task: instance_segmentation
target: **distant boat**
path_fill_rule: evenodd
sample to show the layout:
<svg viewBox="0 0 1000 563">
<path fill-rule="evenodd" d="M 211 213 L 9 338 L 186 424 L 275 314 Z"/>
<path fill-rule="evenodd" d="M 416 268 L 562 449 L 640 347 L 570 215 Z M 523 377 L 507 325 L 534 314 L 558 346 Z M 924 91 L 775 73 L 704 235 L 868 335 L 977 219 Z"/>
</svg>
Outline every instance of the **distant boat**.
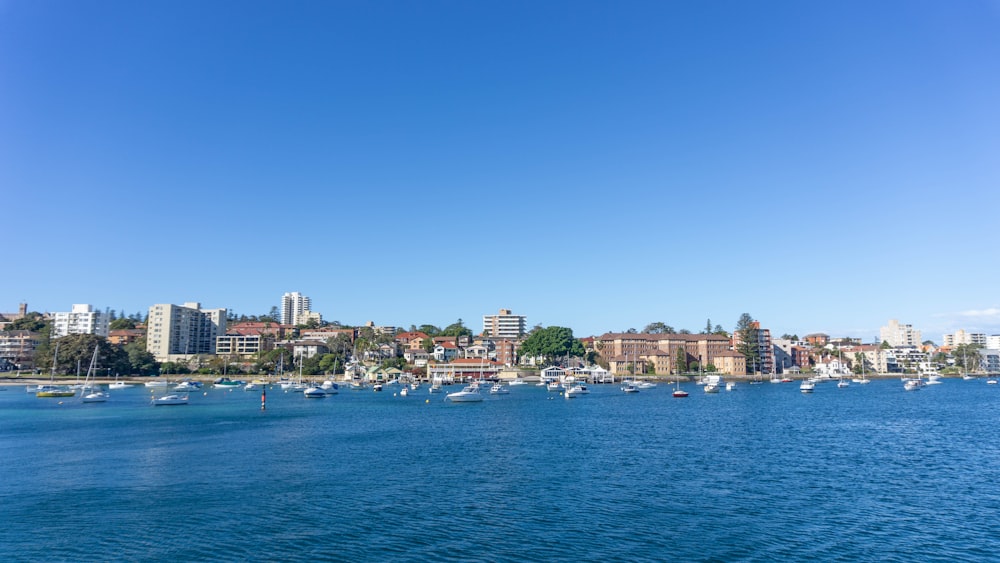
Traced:
<svg viewBox="0 0 1000 563">
<path fill-rule="evenodd" d="M 81 393 L 81 400 L 85 403 L 93 403 L 106 402 L 109 397 L 108 393 L 106 393 L 96 388 L 89 387 L 90 380 L 95 368 L 99 347 L 95 345 L 95 349 L 83 386 Z M 88 388 L 91 392 L 87 392 Z"/>
<path fill-rule="evenodd" d="M 170 394 L 153 399 L 152 402 L 153 406 L 165 406 L 188 405 L 188 395 Z"/>
<path fill-rule="evenodd" d="M 800 385 L 800 392 L 805 393 L 813 393 L 815 386 L 815 382 L 808 380 L 803 380 Z"/>
<path fill-rule="evenodd" d="M 679 386 L 679 377 L 675 381 L 675 388 L 671 395 L 675 398 L 685 398 L 689 396 L 688 392 L 682 390 Z"/>
<path fill-rule="evenodd" d="M 326 391 L 320 387 L 316 386 L 312 386 L 303 390 L 303 396 L 306 398 L 325 398 L 327 395 Z"/>
<path fill-rule="evenodd" d="M 115 390 L 129 388 L 133 385 L 123 382 L 119 382 L 119 376 L 116 372 L 116 377 L 114 382 L 109 385 L 109 390 Z"/>
<path fill-rule="evenodd" d="M 574 398 L 589 394 L 590 392 L 586 385 L 580 384 L 575 384 L 565 391 L 564 395 L 566 399 Z"/>
<path fill-rule="evenodd" d="M 509 388 L 501 383 L 497 382 L 491 386 L 490 390 L 490 394 L 509 394 L 510 392 Z"/>
<path fill-rule="evenodd" d="M 639 389 L 634 382 L 630 380 L 622 381 L 621 389 L 624 393 L 628 394 L 633 393 L 638 393 Z"/>
<path fill-rule="evenodd" d="M 50 384 L 44 385 L 39 385 L 36 389 L 36 397 L 41 398 L 47 398 L 70 397 L 75 396 L 75 391 L 65 386 L 58 386 L 54 384 L 54 379 L 57 363 L 59 345 L 57 342 L 53 357 L 53 362 L 50 375 Z"/>
<path fill-rule="evenodd" d="M 918 378 L 910 378 L 904 379 L 904 391 L 913 391 L 918 390 L 923 387 L 923 383 L 918 376 Z"/>
<path fill-rule="evenodd" d="M 523 379 L 519 378 L 516 378 L 510 382 L 509 385 L 512 386 L 521 385 L 525 385 L 527 384 Z"/>
</svg>

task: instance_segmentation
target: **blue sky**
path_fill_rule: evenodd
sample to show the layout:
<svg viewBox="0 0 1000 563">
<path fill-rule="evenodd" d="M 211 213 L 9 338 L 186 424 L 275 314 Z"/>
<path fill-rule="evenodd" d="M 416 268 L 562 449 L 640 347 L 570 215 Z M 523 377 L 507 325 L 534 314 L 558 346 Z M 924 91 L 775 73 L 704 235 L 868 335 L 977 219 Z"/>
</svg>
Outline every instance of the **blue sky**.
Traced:
<svg viewBox="0 0 1000 563">
<path fill-rule="evenodd" d="M 0 1 L 0 194 L 8 254 L 0 286 L 0 309 L 67 310 L 74 302 L 135 312 L 155 303 L 197 302 L 246 314 L 265 313 L 288 290 L 308 294 L 325 319 L 351 323 L 447 325 L 459 318 L 479 330 L 482 316 L 509 307 L 533 324 L 569 326 L 580 336 L 662 322 L 696 331 L 709 319 L 729 330 L 746 311 L 777 334 L 819 332 L 873 338 L 890 317 L 913 324 L 934 340 L 957 327 L 1000 334 L 994 219 L 1000 196 L 1000 3 L 992 1 L 778 2 L 482 2 Z"/>
</svg>

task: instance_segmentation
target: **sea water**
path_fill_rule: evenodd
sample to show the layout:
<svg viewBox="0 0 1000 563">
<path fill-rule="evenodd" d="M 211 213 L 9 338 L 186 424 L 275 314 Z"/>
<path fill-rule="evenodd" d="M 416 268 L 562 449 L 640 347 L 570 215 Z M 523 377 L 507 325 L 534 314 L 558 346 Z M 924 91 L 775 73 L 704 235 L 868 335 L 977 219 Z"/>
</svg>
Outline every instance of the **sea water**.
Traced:
<svg viewBox="0 0 1000 563">
<path fill-rule="evenodd" d="M 897 379 L 844 388 L 822 383 L 811 396 L 792 384 L 739 385 L 735 391 L 709 395 L 688 383 L 689 399 L 673 399 L 668 385 L 626 396 L 615 386 L 591 386 L 591 395 L 570 400 L 529 384 L 477 403 L 452 404 L 422 388 L 403 398 L 391 384 L 382 392 L 346 390 L 321 400 L 269 389 L 266 410 L 260 410 L 260 392 L 205 390 L 184 406 L 149 406 L 150 390 L 140 387 L 114 392 L 106 404 L 81 404 L 78 399 L 40 399 L 17 388 L 0 392 L 0 558 L 7 561 L 213 560 L 220 561 L 654 561 L 893 561 L 998 560 L 997 520 L 1000 509 L 1000 389 L 984 382 L 955 380 L 907 393 Z"/>
</svg>

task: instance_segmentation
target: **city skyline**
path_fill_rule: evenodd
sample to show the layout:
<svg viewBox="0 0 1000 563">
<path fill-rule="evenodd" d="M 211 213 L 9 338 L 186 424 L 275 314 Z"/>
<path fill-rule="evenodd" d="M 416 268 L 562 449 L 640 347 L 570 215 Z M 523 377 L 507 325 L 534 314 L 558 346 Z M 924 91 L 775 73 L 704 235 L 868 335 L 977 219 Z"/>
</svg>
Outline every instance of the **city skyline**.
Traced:
<svg viewBox="0 0 1000 563">
<path fill-rule="evenodd" d="M 956 330 L 1000 334 L 999 266 L 988 257 L 990 211 L 1000 205 L 1000 35 L 1000 8 L 989 2 L 711 3 L 414 3 L 189 4 L 111 1 L 96 3 L 4 3 L 0 9 L 0 173 L 7 232 L 18 248 L 0 284 L 3 311 L 25 301 L 33 311 L 67 311 L 76 302 L 133 313 L 156 303 L 198 302 L 248 315 L 267 313 L 285 291 L 300 291 L 327 321 L 448 325 L 461 317 L 469 328 L 502 307 L 527 316 L 529 325 L 568 326 L 581 336 L 663 323 L 697 332 L 708 319 L 729 331 L 746 311 L 775 334 L 820 332 L 873 340 L 889 318 L 913 325 L 932 341 Z"/>
</svg>

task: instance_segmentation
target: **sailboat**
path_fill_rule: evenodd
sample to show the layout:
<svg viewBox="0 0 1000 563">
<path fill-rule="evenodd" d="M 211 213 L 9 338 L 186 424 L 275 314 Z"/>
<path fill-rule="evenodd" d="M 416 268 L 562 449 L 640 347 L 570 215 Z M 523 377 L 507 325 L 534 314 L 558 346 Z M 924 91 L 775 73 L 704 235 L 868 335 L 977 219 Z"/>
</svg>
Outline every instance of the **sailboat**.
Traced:
<svg viewBox="0 0 1000 563">
<path fill-rule="evenodd" d="M 81 400 L 85 403 L 91 403 L 106 402 L 110 395 L 102 391 L 97 387 L 89 388 L 90 379 L 93 374 L 98 356 L 99 346 L 95 345 L 95 349 L 81 392 Z"/>
<path fill-rule="evenodd" d="M 675 380 L 675 388 L 672 393 L 672 397 L 677 398 L 685 398 L 689 396 L 688 392 L 682 390 L 679 386 L 679 374 Z"/>
<path fill-rule="evenodd" d="M 36 397 L 43 398 L 71 397 L 75 395 L 75 391 L 64 386 L 58 386 L 54 384 L 54 377 L 56 369 L 58 354 L 59 344 L 57 343 L 54 353 L 52 366 L 50 376 L 50 384 L 46 385 L 39 385 L 36 389 Z"/>
</svg>

